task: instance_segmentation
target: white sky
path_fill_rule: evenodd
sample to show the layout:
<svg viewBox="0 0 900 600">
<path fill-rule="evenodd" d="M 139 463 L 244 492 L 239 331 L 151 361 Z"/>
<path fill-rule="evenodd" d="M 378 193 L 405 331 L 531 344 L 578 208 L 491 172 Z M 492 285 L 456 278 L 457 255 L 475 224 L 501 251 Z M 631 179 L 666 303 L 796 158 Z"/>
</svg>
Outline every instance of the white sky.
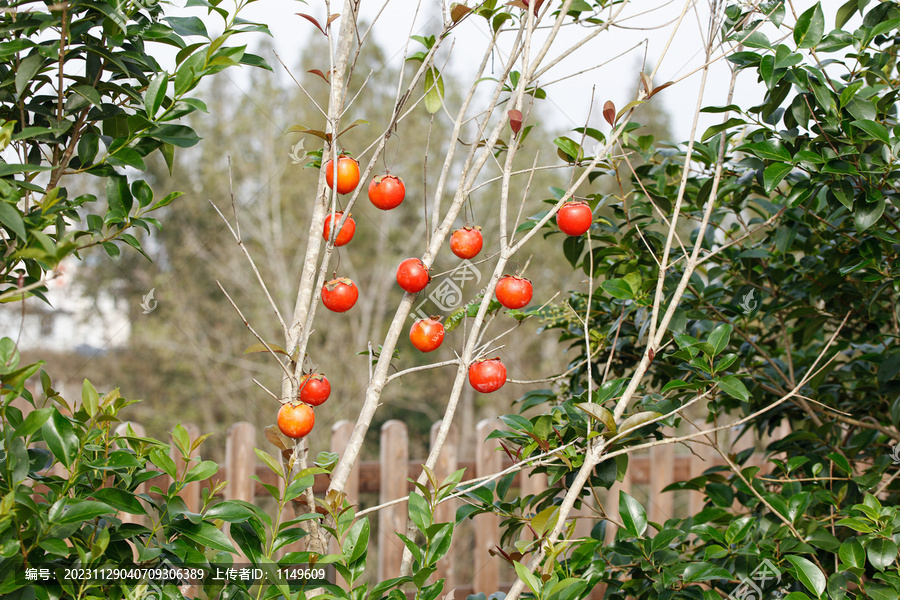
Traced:
<svg viewBox="0 0 900 600">
<path fill-rule="evenodd" d="M 667 52 L 662 55 L 685 4 L 683 0 L 645 0 L 631 3 L 619 20 L 621 27 L 603 33 L 565 60 L 542 79 L 547 83 L 609 61 L 606 65 L 547 87 L 548 99 L 541 103 L 541 120 L 560 134 L 583 123 L 588 114 L 592 90 L 596 86 L 592 123 L 596 127 L 603 102 L 610 99 L 620 108 L 632 99 L 645 52 L 648 64 L 659 66 L 653 85 L 684 77 L 703 64 L 701 29 L 707 29 L 709 1 L 699 0 L 688 10 Z M 373 35 L 394 64 L 399 64 L 409 34 L 430 35 L 438 32 L 440 3 L 434 0 L 424 0 L 413 23 L 418 4 L 414 0 L 361 0 L 361 18 L 369 23 L 383 7 Z M 305 12 L 324 22 L 325 5 L 323 0 L 311 0 L 307 3 L 291 0 L 259 0 L 245 9 L 242 17 L 267 24 L 272 32 L 277 50 L 287 64 L 295 64 L 299 50 L 310 37 L 321 39 L 324 51 L 325 38 L 313 25 L 294 13 Z M 450 68 L 465 81 L 470 81 L 472 71 L 480 61 L 487 41 L 487 23 L 483 18 L 471 16 L 454 31 Z M 678 141 L 688 139 L 701 78 L 698 72 L 654 97 L 672 117 L 671 127 Z M 724 104 L 730 72 L 725 60 L 719 60 L 711 67 L 703 105 Z M 742 105 L 749 106 L 761 101 L 764 88 L 755 82 L 754 74 L 748 70 L 739 77 L 736 95 Z M 551 56 L 558 54 L 590 29 L 570 27 L 566 29 L 551 49 Z M 822 4 L 826 19 L 826 32 L 833 28 L 835 12 L 843 0 L 824 0 Z M 327 70 L 327 58 L 319 55 L 301 58 L 304 68 Z M 722 115 L 701 115 L 700 134 L 708 126 L 720 121 Z M 794 0 L 793 5 L 798 14 L 814 4 L 809 0 Z M 280 77 L 285 73 L 273 56 L 265 56 Z M 240 41 L 254 47 L 258 44 L 255 34 Z M 773 42 L 779 34 L 771 27 L 764 30 Z M 342 11 L 342 1 L 332 0 L 335 13 Z M 229 77 L 239 85 L 242 78 L 229 71 Z M 498 71 L 503 59 L 498 53 L 494 63 Z M 243 86 L 242 91 L 253 98 L 253 91 Z M 793 22 L 789 7 L 786 22 Z M 396 81 L 378 83 L 394 86 Z M 625 51 L 624 57 L 610 60 Z"/>
<path fill-rule="evenodd" d="M 635 3 L 624 14 L 646 13 L 621 23 L 631 29 L 615 29 L 600 35 L 544 76 L 543 82 L 549 82 L 609 61 L 606 65 L 547 87 L 548 99 L 541 103 L 541 119 L 561 132 L 582 125 L 588 113 L 592 89 L 596 85 L 592 123 L 596 125 L 603 102 L 610 98 L 619 108 L 632 100 L 645 50 L 649 64 L 657 65 L 684 4 L 679 0 Z M 275 47 L 286 63 L 293 64 L 300 49 L 310 37 L 321 39 L 324 47 L 325 39 L 315 27 L 294 13 L 305 12 L 324 22 L 325 2 L 313 0 L 306 4 L 292 0 L 261 0 L 250 5 L 242 14 L 244 18 L 265 23 L 273 33 Z M 683 76 L 703 63 L 699 24 L 706 28 L 708 5 L 703 1 L 687 13 L 654 79 L 655 86 Z M 374 27 L 374 38 L 396 65 L 401 60 L 417 3 L 413 0 L 391 0 Z M 450 68 L 465 81 L 471 81 L 471 72 L 481 60 L 487 39 L 486 20 L 471 17 L 454 31 Z M 654 97 L 673 117 L 695 107 L 700 78 L 697 74 Z M 729 71 L 724 61 L 719 61 L 710 72 L 705 103 L 724 103 Z M 439 30 L 438 3 L 425 1 L 411 33 L 430 36 Z M 552 57 L 590 29 L 573 27 L 565 29 L 551 50 Z M 384 3 L 380 1 L 362 0 L 361 17 L 370 23 Z M 690 118 L 673 118 L 672 126 L 678 140 L 686 139 L 690 132 Z M 304 68 L 327 70 L 327 58 L 320 55 L 302 58 Z M 742 93 L 752 92 L 756 87 L 749 76 L 743 78 Z M 272 56 L 266 57 L 281 76 L 284 71 Z M 239 42 L 249 43 L 251 48 L 257 45 L 250 35 Z M 501 68 L 502 57 L 497 53 L 494 63 L 497 70 Z M 633 46 L 639 46 L 616 60 L 610 60 Z M 241 78 L 229 72 L 229 77 L 239 85 Z M 242 87 L 242 91 L 253 98 L 253 91 Z"/>
</svg>

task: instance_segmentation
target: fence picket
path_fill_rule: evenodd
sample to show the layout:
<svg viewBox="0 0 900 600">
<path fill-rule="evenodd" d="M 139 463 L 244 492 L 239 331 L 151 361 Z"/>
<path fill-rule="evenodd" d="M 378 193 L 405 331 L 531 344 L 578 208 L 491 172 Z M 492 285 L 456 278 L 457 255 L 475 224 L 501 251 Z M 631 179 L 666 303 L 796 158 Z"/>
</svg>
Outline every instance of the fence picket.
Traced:
<svg viewBox="0 0 900 600">
<path fill-rule="evenodd" d="M 488 552 L 500 543 L 499 518 L 496 514 L 487 513 L 474 516 L 474 531 L 475 545 L 473 554 L 474 566 L 473 591 L 482 591 L 489 594 L 499 589 L 499 559 L 492 557 Z M 486 441 L 487 436 L 499 426 L 497 419 L 486 419 L 479 422 L 476 427 L 476 448 L 475 477 L 483 477 L 498 472 L 502 464 L 502 455 L 496 450 L 498 446 L 495 440 Z"/>
<path fill-rule="evenodd" d="M 663 523 L 674 515 L 674 495 L 670 493 L 662 493 L 663 489 L 671 483 L 675 465 L 674 458 L 674 446 L 670 443 L 649 448 L 649 487 L 648 491 L 649 505 L 648 516 L 651 521 L 658 523 Z"/>
<path fill-rule="evenodd" d="M 408 495 L 408 481 L 409 455 L 407 425 L 403 422 L 398 420 L 389 420 L 382 425 L 381 432 L 380 451 L 381 465 L 379 503 L 383 503 Z M 396 536 L 394 532 L 406 532 L 408 509 L 404 502 L 381 510 L 378 515 L 378 572 L 380 581 L 398 576 L 404 547 L 400 539 Z"/>
<path fill-rule="evenodd" d="M 447 477 L 457 470 L 458 460 L 458 454 L 459 432 L 457 427 L 451 424 L 448 434 L 434 470 L 435 476 L 439 484 Z M 455 577 L 454 561 L 452 559 L 439 561 L 433 580 L 445 578 L 444 590 L 454 589 Z M 456 509 L 458 505 L 457 501 L 448 501 L 440 504 L 435 510 L 434 521 L 438 523 L 454 522 Z M 442 421 L 437 421 L 432 426 L 430 432 L 430 442 L 433 446 Z M 453 545 L 459 545 L 451 543 L 451 548 L 447 556 L 452 552 Z"/>
</svg>

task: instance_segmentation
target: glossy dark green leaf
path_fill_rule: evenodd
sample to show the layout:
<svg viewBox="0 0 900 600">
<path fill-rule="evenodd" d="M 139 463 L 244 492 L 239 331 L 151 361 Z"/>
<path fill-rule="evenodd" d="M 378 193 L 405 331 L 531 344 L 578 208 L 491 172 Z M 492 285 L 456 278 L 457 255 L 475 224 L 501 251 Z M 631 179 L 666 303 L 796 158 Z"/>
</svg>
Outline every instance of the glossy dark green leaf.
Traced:
<svg viewBox="0 0 900 600">
<path fill-rule="evenodd" d="M 879 140 L 886 144 L 890 144 L 890 135 L 886 127 L 880 123 L 870 120 L 854 120 L 851 124 L 866 133 L 871 138 Z"/>
<path fill-rule="evenodd" d="M 44 424 L 56 410 L 54 407 L 45 407 L 30 412 L 16 428 L 13 435 L 17 437 L 26 437 L 31 435 L 41 428 Z"/>
<path fill-rule="evenodd" d="M 818 598 L 824 593 L 827 581 L 825 576 L 816 564 L 804 557 L 795 555 L 786 555 L 785 557 L 793 566 L 792 571 L 800 582 L 812 593 Z"/>
<path fill-rule="evenodd" d="M 717 579 L 726 580 L 730 580 L 734 577 L 730 572 L 723 568 L 714 564 L 705 562 L 692 563 L 687 566 L 684 571 L 684 580 L 687 582 L 699 582 Z"/>
<path fill-rule="evenodd" d="M 765 168 L 763 175 L 764 186 L 767 193 L 771 193 L 793 169 L 792 164 L 782 163 L 774 163 Z"/>
<path fill-rule="evenodd" d="M 813 48 L 821 41 L 824 35 L 825 20 L 820 3 L 817 2 L 816 5 L 810 8 L 800 15 L 794 27 L 793 38 L 798 48 Z"/>
<path fill-rule="evenodd" d="M 865 551 L 859 540 L 855 537 L 850 537 L 842 542 L 839 551 L 840 559 L 849 566 L 859 568 L 865 568 Z"/>
<path fill-rule="evenodd" d="M 623 279 L 614 279 L 601 282 L 601 288 L 609 294 L 617 299 L 624 300 L 630 299 L 634 297 L 634 293 L 628 283 Z"/>
<path fill-rule="evenodd" d="M 749 392 L 743 382 L 734 375 L 727 375 L 718 379 L 717 382 L 720 388 L 727 394 L 732 397 L 745 402 L 749 400 Z"/>
<path fill-rule="evenodd" d="M 144 105 L 146 114 L 149 119 L 154 119 L 166 96 L 167 86 L 169 75 L 164 71 L 159 74 L 151 81 L 146 90 L 144 96 Z"/>
<path fill-rule="evenodd" d="M 171 528 L 181 533 L 190 539 L 206 547 L 227 552 L 235 552 L 235 548 L 224 533 L 213 525 L 207 522 L 193 523 L 186 521 L 180 521 L 171 525 Z M 232 535 L 236 529 L 240 529 L 237 527 L 232 527 Z M 246 524 L 246 522 L 235 524 L 237 526 Z"/>
<path fill-rule="evenodd" d="M 17 95 L 21 96 L 28 85 L 41 69 L 44 64 L 46 59 L 42 55 L 34 51 L 19 62 L 18 67 L 15 73 L 15 90 Z"/>
<path fill-rule="evenodd" d="M 60 510 L 53 513 L 51 517 L 51 522 L 60 525 L 73 524 L 91 520 L 99 516 L 117 513 L 116 509 L 104 502 L 88 500 L 70 500 L 65 503 Z"/>
<path fill-rule="evenodd" d="M 24 221 L 21 214 L 15 206 L 5 201 L 0 200 L 0 223 L 7 228 L 20 239 L 24 240 L 27 235 Z"/>
<path fill-rule="evenodd" d="M 71 466 L 79 449 L 79 441 L 71 422 L 56 409 L 54 408 L 52 413 L 42 426 L 42 435 L 48 447 L 55 457 L 66 467 Z"/>
<path fill-rule="evenodd" d="M 723 323 L 716 326 L 716 328 L 711 332 L 708 340 L 714 349 L 713 356 L 716 356 L 722 352 L 725 348 L 728 345 L 733 327 L 731 324 Z"/>
<path fill-rule="evenodd" d="M 631 496 L 620 489 L 619 496 L 619 515 L 626 530 L 630 534 L 635 537 L 640 537 L 646 529 L 648 522 L 646 512 L 641 504 Z"/>
<path fill-rule="evenodd" d="M 884 213 L 885 205 L 884 197 L 880 199 L 873 203 L 862 202 L 858 203 L 854 211 L 854 223 L 858 234 L 865 231 L 877 223 Z"/>
<path fill-rule="evenodd" d="M 898 545 L 892 540 L 878 537 L 872 540 L 866 547 L 866 553 L 869 561 L 878 571 L 883 571 L 897 560 L 898 556 Z"/>
<path fill-rule="evenodd" d="M 135 515 L 147 515 L 146 511 L 134 494 L 125 490 L 114 488 L 103 488 L 95 490 L 93 494 L 94 498 L 114 508 L 119 511 Z"/>
</svg>

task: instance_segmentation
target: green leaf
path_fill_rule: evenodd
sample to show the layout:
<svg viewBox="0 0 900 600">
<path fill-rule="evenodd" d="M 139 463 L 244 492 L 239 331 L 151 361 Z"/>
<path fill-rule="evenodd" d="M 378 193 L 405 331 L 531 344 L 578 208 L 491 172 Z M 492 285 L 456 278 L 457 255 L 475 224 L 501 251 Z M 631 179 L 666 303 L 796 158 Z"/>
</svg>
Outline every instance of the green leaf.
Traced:
<svg viewBox="0 0 900 600">
<path fill-rule="evenodd" d="M 146 90 L 144 96 L 144 103 L 146 114 L 151 120 L 155 119 L 156 114 L 166 97 L 167 86 L 169 75 L 165 70 L 159 74 L 151 81 Z"/>
<path fill-rule="evenodd" d="M 70 547 L 65 542 L 64 540 L 52 538 L 45 538 L 37 545 L 49 554 L 65 557 L 69 555 Z"/>
<path fill-rule="evenodd" d="M 821 597 L 825 590 L 827 581 L 825 576 L 819 568 L 819 567 L 804 557 L 793 555 L 786 555 L 787 560 L 791 562 L 794 567 L 797 578 L 805 587 L 817 597 Z"/>
<path fill-rule="evenodd" d="M 261 461 L 274 472 L 277 478 L 284 478 L 284 471 L 278 460 L 263 450 L 254 447 L 254 451 Z"/>
<path fill-rule="evenodd" d="M 719 387 L 727 394 L 732 397 L 745 402 L 749 400 L 749 392 L 741 380 L 737 377 L 733 375 L 726 375 L 717 380 Z"/>
<path fill-rule="evenodd" d="M 854 211 L 854 223 L 858 233 L 861 233 L 876 223 L 880 219 L 883 214 L 885 206 L 885 201 L 883 197 L 874 202 L 869 203 L 865 202 L 858 202 L 857 207 Z"/>
<path fill-rule="evenodd" d="M 177 17 L 169 16 L 164 18 L 172 28 L 176 34 L 183 36 L 188 36 L 197 35 L 209 38 L 207 31 L 203 22 L 200 18 L 194 16 L 190 17 Z"/>
<path fill-rule="evenodd" d="M 165 206 L 166 206 L 182 195 L 184 195 L 184 192 L 177 191 L 169 194 L 152 206 L 151 210 L 156 210 Z"/>
<path fill-rule="evenodd" d="M 92 417 L 96 414 L 99 409 L 99 394 L 92 384 L 86 379 L 83 381 L 82 398 L 82 404 L 89 416 Z"/>
<path fill-rule="evenodd" d="M 164 451 L 159 448 L 154 448 L 149 455 L 150 461 L 173 479 L 175 479 L 177 474 L 175 462 Z"/>
<path fill-rule="evenodd" d="M 411 493 L 409 497 L 409 517 L 419 530 L 423 532 L 432 524 L 432 515 L 428 503 L 425 498 L 418 493 Z"/>
<path fill-rule="evenodd" d="M 813 48 L 821 41 L 824 35 L 825 20 L 820 3 L 817 2 L 816 5 L 805 11 L 798 19 L 794 27 L 793 38 L 798 48 Z"/>
<path fill-rule="evenodd" d="M 122 489 L 112 488 L 101 488 L 94 491 L 92 494 L 95 499 L 107 504 L 118 510 L 129 514 L 140 515 L 146 515 L 147 513 L 135 495 Z"/>
<path fill-rule="evenodd" d="M 898 546 L 893 540 L 881 538 L 874 538 L 868 545 L 866 549 L 869 561 L 877 570 L 882 571 L 893 563 L 897 559 L 898 551 Z"/>
<path fill-rule="evenodd" d="M 701 562 L 699 563 L 691 563 L 685 568 L 683 577 L 686 582 L 698 582 L 707 581 L 715 579 L 730 580 L 734 577 L 730 572 L 723 568 L 708 562 Z"/>
<path fill-rule="evenodd" d="M 858 532 L 865 533 L 870 533 L 875 531 L 875 527 L 867 521 L 858 517 L 851 517 L 838 520 L 836 525 L 848 527 Z"/>
<path fill-rule="evenodd" d="M 736 127 L 740 127 L 747 124 L 742 118 L 732 117 L 726 121 L 710 127 L 705 131 L 701 138 L 701 142 L 705 142 L 710 138 L 722 131 Z"/>
<path fill-rule="evenodd" d="M 193 146 L 201 140 L 194 130 L 187 126 L 168 124 L 149 130 L 146 135 L 158 140 L 177 147 L 185 148 Z"/>
<path fill-rule="evenodd" d="M 574 405 L 605 425 L 608 430 L 614 433 L 616 432 L 616 424 L 612 412 L 598 404 L 592 403 L 578 403 Z"/>
<path fill-rule="evenodd" d="M 851 537 L 842 542 L 839 551 L 840 560 L 852 567 L 863 569 L 865 568 L 865 552 L 861 543 L 856 537 Z"/>
<path fill-rule="evenodd" d="M 849 475 L 853 475 L 853 470 L 847 458 L 840 454 L 833 452 L 825 456 L 829 459 L 839 468 L 845 473 Z"/>
<path fill-rule="evenodd" d="M 228 522 L 234 522 L 245 521 L 256 514 L 254 506 L 243 502 L 244 501 L 228 500 L 216 504 L 208 509 L 204 515 L 204 519 L 218 519 Z"/>
<path fill-rule="evenodd" d="M 828 578 L 827 589 L 827 595 L 830 600 L 843 600 L 847 597 L 848 581 L 841 573 L 834 573 Z"/>
<path fill-rule="evenodd" d="M 531 520 L 531 526 L 535 531 L 539 538 L 543 537 L 545 533 L 550 531 L 555 527 L 558 520 L 558 506 L 549 506 L 534 516 Z"/>
<path fill-rule="evenodd" d="M 26 231 L 24 221 L 18 209 L 13 205 L 0 199 L 0 223 L 6 227 L 20 239 L 24 241 L 26 238 Z"/>
<path fill-rule="evenodd" d="M 879 384 L 883 385 L 894 378 L 900 371 L 900 352 L 895 352 L 886 356 L 879 366 L 877 373 L 877 379 Z"/>
<path fill-rule="evenodd" d="M 30 55 L 20 61 L 18 68 L 15 75 L 15 84 L 16 94 L 21 97 L 23 92 L 30 82 L 35 76 L 44 64 L 45 58 L 35 50 Z"/>
<path fill-rule="evenodd" d="M 722 352 L 729 342 L 731 333 L 733 329 L 732 324 L 722 323 L 717 326 L 710 334 L 708 341 L 714 348 L 714 352 L 713 356 L 715 356 Z"/>
<path fill-rule="evenodd" d="M 637 537 L 641 536 L 646 529 L 648 521 L 646 513 L 642 505 L 630 495 L 621 490 L 619 491 L 619 514 L 625 528 L 632 536 Z"/>
<path fill-rule="evenodd" d="M 622 300 L 632 299 L 634 297 L 634 293 L 628 283 L 623 279 L 612 279 L 601 282 L 601 288 L 615 298 Z"/>
<path fill-rule="evenodd" d="M 517 575 L 528 587 L 534 594 L 536 598 L 541 598 L 541 590 L 542 586 L 540 580 L 533 574 L 529 570 L 526 566 L 518 562 L 513 562 Z"/>
<path fill-rule="evenodd" d="M 426 109 L 429 114 L 434 114 L 441 110 L 442 104 L 442 100 L 444 96 L 444 85 L 442 77 L 439 72 L 435 78 L 436 69 L 433 67 L 428 69 L 425 74 L 425 83 L 424 81 L 425 91 L 424 103 Z"/>
<path fill-rule="evenodd" d="M 568 137 L 562 136 L 553 140 L 553 142 L 560 150 L 563 154 L 562 158 L 568 162 L 572 162 L 583 157 L 584 151 L 578 143 Z"/>
<path fill-rule="evenodd" d="M 78 143 L 77 150 L 78 157 L 83 165 L 90 165 L 96 156 L 99 148 L 99 137 L 96 133 L 90 132 L 86 132 L 81 138 Z"/>
<path fill-rule="evenodd" d="M 86 99 L 93 105 L 97 107 L 101 107 L 102 101 L 100 96 L 96 89 L 88 85 L 77 85 L 72 88 L 74 92 Z"/>
<path fill-rule="evenodd" d="M 56 409 L 52 407 L 47 407 L 31 411 L 15 430 L 14 437 L 26 437 L 31 435 L 41 428 Z"/>
<path fill-rule="evenodd" d="M 236 550 L 226 535 L 219 529 L 210 523 L 202 522 L 194 524 L 189 521 L 176 521 L 170 525 L 171 528 L 182 533 L 186 537 L 206 547 L 227 552 L 235 553 Z"/>
<path fill-rule="evenodd" d="M 352 563 L 365 554 L 367 549 L 369 536 L 369 522 L 368 518 L 363 518 L 354 522 L 341 545 L 341 549 L 346 563 Z"/>
<path fill-rule="evenodd" d="M 64 466 L 69 467 L 74 460 L 79 446 L 79 440 L 70 421 L 54 408 L 51 417 L 42 425 L 42 435 L 48 447 L 53 454 Z"/>
<path fill-rule="evenodd" d="M 650 411 L 643 411 L 630 416 L 621 423 L 618 429 L 618 433 L 623 433 L 641 426 L 652 420 L 661 416 L 660 412 Z"/>
<path fill-rule="evenodd" d="M 765 159 L 788 163 L 791 163 L 791 156 L 789 152 L 778 143 L 770 141 L 744 144 L 737 149 L 740 151 L 749 151 L 761 159 Z"/>
<path fill-rule="evenodd" d="M 870 120 L 855 120 L 850 124 L 865 132 L 869 136 L 886 144 L 890 144 L 890 136 L 886 127 L 880 123 Z"/>
<path fill-rule="evenodd" d="M 857 11 L 860 7 L 859 0 L 849 0 L 839 8 L 836 15 L 835 26 L 837 29 L 841 29 Z"/>
<path fill-rule="evenodd" d="M 765 168 L 763 174 L 764 186 L 767 193 L 771 193 L 792 170 L 793 166 L 788 163 L 774 163 Z"/>
<path fill-rule="evenodd" d="M 203 461 L 189 469 L 184 478 L 185 483 L 196 481 L 200 481 L 208 479 L 218 471 L 218 463 L 211 461 Z"/>
<path fill-rule="evenodd" d="M 90 520 L 102 515 L 117 513 L 116 509 L 104 502 L 88 500 L 68 502 L 56 510 L 49 511 L 51 522 L 61 525 L 79 523 Z"/>
</svg>

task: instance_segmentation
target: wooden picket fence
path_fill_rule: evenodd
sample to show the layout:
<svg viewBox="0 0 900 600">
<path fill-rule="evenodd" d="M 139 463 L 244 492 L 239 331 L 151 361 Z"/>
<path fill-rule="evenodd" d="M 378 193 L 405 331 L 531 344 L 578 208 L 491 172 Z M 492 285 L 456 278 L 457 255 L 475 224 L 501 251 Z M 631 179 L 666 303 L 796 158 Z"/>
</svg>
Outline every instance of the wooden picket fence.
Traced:
<svg viewBox="0 0 900 600">
<path fill-rule="evenodd" d="M 676 445 L 669 444 L 653 447 L 647 453 L 631 455 L 626 479 L 599 497 L 607 514 L 617 515 L 619 490 L 623 490 L 637 498 L 646 507 L 650 521 L 661 523 L 670 518 L 699 512 L 706 500 L 697 492 L 661 493 L 670 483 L 698 476 L 710 467 L 724 462 L 709 446 L 694 446 L 694 453 L 676 454 Z M 500 545 L 500 518 L 492 514 L 481 514 L 457 530 L 450 553 L 440 562 L 436 577 L 446 577 L 444 591 L 455 589 L 457 597 L 479 592 L 489 593 L 508 589 L 515 572 L 499 557 L 488 552 Z M 352 471 L 345 490 L 349 500 L 361 508 L 406 497 L 413 488 L 411 481 L 420 476 L 422 460 L 410 460 L 408 431 L 405 423 L 393 419 L 382 426 L 380 434 L 380 461 L 358 463 Z M 268 496 L 261 483 L 280 484 L 272 472 L 258 461 L 252 448 L 268 445 L 253 424 L 240 422 L 231 427 L 227 435 L 225 464 L 214 478 L 218 481 L 228 480 L 222 497 L 253 502 Z M 477 426 L 474 461 L 460 460 L 459 432 L 453 425 L 434 473 L 441 479 L 461 468 L 466 468 L 464 480 L 491 475 L 512 464 L 495 440 L 484 441 L 491 432 L 503 425 L 498 419 L 480 421 Z M 403 546 L 394 533 L 406 531 L 407 507 L 404 502 L 379 510 L 370 520 L 375 548 L 370 544 L 370 557 L 377 556 L 377 568 L 369 572 L 380 581 L 398 575 Z M 510 492 L 524 496 L 546 489 L 547 477 L 524 470 L 517 475 Z M 353 428 L 353 422 L 343 420 L 333 425 L 329 450 L 339 453 L 344 451 Z M 588 506 L 576 511 L 575 537 L 588 536 L 599 518 Z M 201 505 L 201 489 L 212 485 L 210 481 L 188 483 L 181 495 L 188 509 L 197 512 Z M 439 505 L 435 522 L 453 521 L 459 500 Z M 327 490 L 328 475 L 318 475 L 313 490 L 319 494 Z M 152 486 L 168 485 L 165 474 L 142 485 L 147 492 Z M 200 435 L 197 426 L 184 425 L 192 439 Z M 615 525 L 608 523 L 606 534 L 608 541 L 615 534 Z M 136 435 L 144 435 L 144 429 L 140 424 L 131 423 Z M 140 522 L 141 516 L 121 515 L 128 522 Z M 175 449 L 172 456 L 181 469 L 185 467 Z M 432 444 L 439 425 L 439 421 L 431 429 Z M 294 518 L 289 505 L 283 519 Z M 602 597 L 602 590 L 598 589 L 591 594 L 592 598 Z M 261 482 L 250 479 L 255 474 Z M 334 541 L 332 551 L 338 551 Z M 296 545 L 287 550 L 298 550 Z"/>
</svg>

